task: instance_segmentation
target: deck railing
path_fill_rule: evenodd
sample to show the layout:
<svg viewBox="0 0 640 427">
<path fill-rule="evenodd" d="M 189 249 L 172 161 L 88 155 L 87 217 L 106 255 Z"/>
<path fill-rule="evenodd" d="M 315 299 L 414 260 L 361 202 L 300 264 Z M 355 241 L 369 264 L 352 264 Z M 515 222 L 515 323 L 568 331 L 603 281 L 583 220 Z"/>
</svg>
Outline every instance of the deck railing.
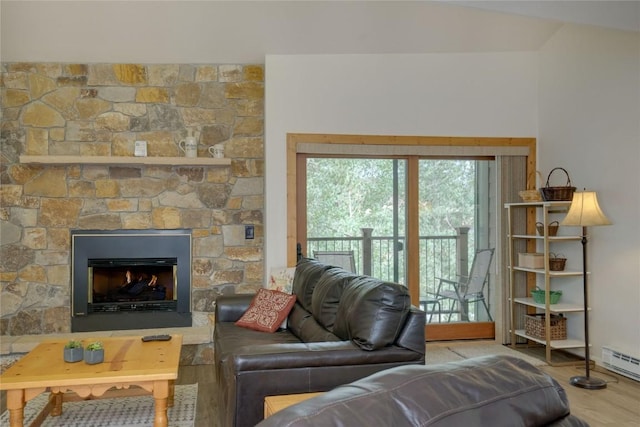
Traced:
<svg viewBox="0 0 640 427">
<path fill-rule="evenodd" d="M 362 229 L 362 235 L 357 237 L 313 237 L 307 239 L 307 251 L 305 255 L 309 257 L 314 257 L 314 251 L 353 251 L 354 255 L 357 273 L 369 275 L 383 280 L 404 283 L 406 260 L 406 246 L 404 236 L 372 236 L 372 229 Z M 420 290 L 421 296 L 436 292 L 437 278 L 454 278 L 456 274 L 466 275 L 468 271 L 469 256 L 468 251 L 468 227 L 461 227 L 456 230 L 456 235 L 438 236 L 419 236 L 420 282 Z"/>
</svg>

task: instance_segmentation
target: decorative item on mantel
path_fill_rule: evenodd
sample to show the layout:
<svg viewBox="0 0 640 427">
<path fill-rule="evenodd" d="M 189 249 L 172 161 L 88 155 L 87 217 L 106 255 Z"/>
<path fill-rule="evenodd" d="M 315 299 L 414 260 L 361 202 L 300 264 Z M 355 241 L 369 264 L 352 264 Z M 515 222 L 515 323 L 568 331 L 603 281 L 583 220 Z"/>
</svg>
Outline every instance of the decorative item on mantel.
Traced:
<svg viewBox="0 0 640 427">
<path fill-rule="evenodd" d="M 222 144 L 217 144 L 213 146 L 210 146 L 208 149 L 209 153 L 215 158 L 224 158 L 224 145 Z"/>
<path fill-rule="evenodd" d="M 93 364 L 102 363 L 104 360 L 104 348 L 102 342 L 96 341 L 98 342 L 93 342 L 88 345 L 85 349 L 84 353 L 84 357 L 85 363 L 89 364 Z"/>
<path fill-rule="evenodd" d="M 198 149 L 198 144 L 197 137 L 193 133 L 193 129 L 188 129 L 189 135 L 178 143 L 178 147 L 182 150 L 185 155 L 185 157 L 194 158 L 198 156 L 197 147 Z"/>
<path fill-rule="evenodd" d="M 543 201 L 571 201 L 576 187 L 571 186 L 571 181 L 568 173 L 565 169 L 560 167 L 556 167 L 551 170 L 547 178 L 545 186 L 541 188 L 542 195 Z M 567 182 L 565 186 L 550 186 L 549 183 L 552 173 L 557 170 L 560 170 L 564 172 L 567 178 Z"/>
<path fill-rule="evenodd" d="M 575 386 L 587 389 L 601 389 L 606 388 L 607 384 L 603 379 L 590 377 L 590 360 L 588 314 L 587 257 L 587 226 L 591 226 L 610 225 L 611 223 L 601 210 L 599 206 L 595 192 L 582 191 L 573 194 L 573 199 L 568 212 L 561 225 L 566 226 L 582 226 L 583 267 L 584 328 L 585 342 L 585 368 L 586 374 L 583 376 L 575 376 L 570 378 L 570 383 Z"/>
<path fill-rule="evenodd" d="M 143 140 L 136 140 L 134 144 L 134 156 L 139 157 L 146 157 L 147 155 L 147 142 Z"/>
<path fill-rule="evenodd" d="M 72 363 L 77 362 L 83 360 L 83 347 L 81 341 L 71 340 L 65 344 L 63 351 L 63 355 L 64 361 L 68 363 Z"/>
</svg>

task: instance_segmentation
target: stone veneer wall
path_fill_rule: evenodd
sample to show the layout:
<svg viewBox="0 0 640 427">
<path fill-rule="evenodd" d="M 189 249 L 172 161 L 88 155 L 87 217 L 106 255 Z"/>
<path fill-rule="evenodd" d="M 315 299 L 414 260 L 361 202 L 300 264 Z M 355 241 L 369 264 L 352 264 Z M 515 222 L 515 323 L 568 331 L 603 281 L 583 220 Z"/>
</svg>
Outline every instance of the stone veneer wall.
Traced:
<svg viewBox="0 0 640 427">
<path fill-rule="evenodd" d="M 61 333 L 70 331 L 70 229 L 193 229 L 192 303 L 194 326 L 211 325 L 216 296 L 224 293 L 251 292 L 263 284 L 263 186 L 264 71 L 262 65 L 251 65 L 2 63 L 2 100 L 0 192 L 0 281 L 0 335 L 15 335 Z M 194 130 L 199 138 L 199 156 L 209 156 L 208 146 L 224 143 L 226 156 L 232 159 L 231 166 L 215 166 L 41 165 L 19 163 L 19 155 L 133 156 L 134 140 L 147 140 L 149 156 L 181 156 L 176 143 L 188 135 L 188 130 Z M 255 240 L 244 240 L 245 224 L 255 225 Z"/>
</svg>

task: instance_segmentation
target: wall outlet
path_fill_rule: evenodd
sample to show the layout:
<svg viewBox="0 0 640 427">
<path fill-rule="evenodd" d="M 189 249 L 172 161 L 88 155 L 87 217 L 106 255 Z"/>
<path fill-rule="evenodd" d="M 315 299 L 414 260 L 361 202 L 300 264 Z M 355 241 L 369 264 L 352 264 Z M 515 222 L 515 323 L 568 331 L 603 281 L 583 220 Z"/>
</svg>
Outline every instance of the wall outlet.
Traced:
<svg viewBox="0 0 640 427">
<path fill-rule="evenodd" d="M 245 228 L 245 239 L 254 239 L 254 226 L 252 225 L 246 225 Z"/>
</svg>

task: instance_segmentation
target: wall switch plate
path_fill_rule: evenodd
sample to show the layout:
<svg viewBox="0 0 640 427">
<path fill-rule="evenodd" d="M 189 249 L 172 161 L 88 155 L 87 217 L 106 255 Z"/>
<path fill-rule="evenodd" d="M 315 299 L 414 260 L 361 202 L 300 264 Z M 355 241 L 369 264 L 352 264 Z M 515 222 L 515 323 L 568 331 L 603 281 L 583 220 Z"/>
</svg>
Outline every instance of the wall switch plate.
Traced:
<svg viewBox="0 0 640 427">
<path fill-rule="evenodd" d="M 142 157 L 146 157 L 147 155 L 147 142 L 145 141 L 135 141 L 134 150 L 134 156 Z"/>
<path fill-rule="evenodd" d="M 252 225 L 246 225 L 245 228 L 245 239 L 254 239 L 254 226 Z"/>
</svg>

